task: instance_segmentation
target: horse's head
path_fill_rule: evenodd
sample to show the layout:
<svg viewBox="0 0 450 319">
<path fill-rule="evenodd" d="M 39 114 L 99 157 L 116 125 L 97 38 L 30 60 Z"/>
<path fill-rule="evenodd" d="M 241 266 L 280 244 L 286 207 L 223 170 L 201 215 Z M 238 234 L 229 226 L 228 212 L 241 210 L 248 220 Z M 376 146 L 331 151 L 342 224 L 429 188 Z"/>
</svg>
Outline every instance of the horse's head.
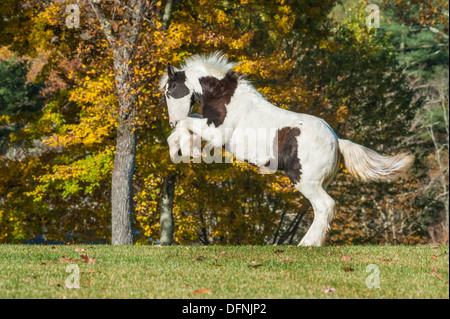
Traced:
<svg viewBox="0 0 450 319">
<path fill-rule="evenodd" d="M 167 82 L 164 87 L 169 116 L 169 122 L 171 127 L 175 127 L 178 122 L 188 116 L 191 110 L 194 103 L 193 89 L 188 81 L 187 82 L 185 71 L 177 71 L 173 66 L 169 64 L 167 71 Z"/>
</svg>

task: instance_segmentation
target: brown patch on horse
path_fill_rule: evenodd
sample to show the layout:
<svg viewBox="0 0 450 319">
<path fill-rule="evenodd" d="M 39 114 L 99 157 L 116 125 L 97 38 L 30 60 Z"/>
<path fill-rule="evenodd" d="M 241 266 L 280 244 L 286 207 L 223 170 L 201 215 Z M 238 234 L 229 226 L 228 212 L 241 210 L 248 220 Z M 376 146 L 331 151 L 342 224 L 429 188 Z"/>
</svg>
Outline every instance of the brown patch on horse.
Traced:
<svg viewBox="0 0 450 319">
<path fill-rule="evenodd" d="M 209 126 L 212 122 L 216 127 L 224 123 L 227 112 L 226 107 L 229 103 L 238 85 L 238 81 L 242 74 L 232 71 L 228 71 L 223 79 L 220 80 L 214 77 L 210 76 L 200 78 L 199 81 L 202 87 L 203 94 L 195 93 L 195 98 L 203 106 L 203 118 L 207 118 L 207 123 Z"/>
<path fill-rule="evenodd" d="M 277 146 L 278 160 L 278 170 L 284 170 L 286 175 L 294 184 L 300 182 L 301 170 L 301 166 L 300 161 L 298 157 L 298 143 L 297 138 L 300 134 L 300 128 L 285 127 L 278 130 L 275 138 L 274 139 L 274 150 Z M 269 162 L 265 165 L 268 166 Z"/>
</svg>

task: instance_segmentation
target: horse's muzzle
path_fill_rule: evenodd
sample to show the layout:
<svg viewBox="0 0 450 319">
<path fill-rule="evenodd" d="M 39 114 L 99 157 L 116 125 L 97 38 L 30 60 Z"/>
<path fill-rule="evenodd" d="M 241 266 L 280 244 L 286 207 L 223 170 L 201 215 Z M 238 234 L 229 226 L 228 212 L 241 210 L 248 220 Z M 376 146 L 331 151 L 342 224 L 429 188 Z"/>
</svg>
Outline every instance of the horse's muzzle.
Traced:
<svg viewBox="0 0 450 319">
<path fill-rule="evenodd" d="M 173 128 L 175 128 L 177 124 L 179 121 L 172 121 L 174 122 L 169 122 L 170 126 Z"/>
</svg>

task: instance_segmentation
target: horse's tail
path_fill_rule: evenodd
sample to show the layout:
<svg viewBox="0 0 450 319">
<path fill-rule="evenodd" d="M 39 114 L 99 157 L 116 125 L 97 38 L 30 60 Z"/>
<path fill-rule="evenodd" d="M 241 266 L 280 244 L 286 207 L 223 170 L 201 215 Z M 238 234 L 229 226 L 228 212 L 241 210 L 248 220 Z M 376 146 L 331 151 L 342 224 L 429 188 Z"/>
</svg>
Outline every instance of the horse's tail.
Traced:
<svg viewBox="0 0 450 319">
<path fill-rule="evenodd" d="M 385 181 L 392 180 L 398 177 L 408 169 L 409 169 L 413 162 L 414 157 L 404 153 L 393 156 L 383 156 L 374 151 L 363 146 L 352 142 L 348 140 L 339 139 L 339 148 L 344 158 L 346 169 L 354 176 L 359 177 L 363 180 Z"/>
</svg>

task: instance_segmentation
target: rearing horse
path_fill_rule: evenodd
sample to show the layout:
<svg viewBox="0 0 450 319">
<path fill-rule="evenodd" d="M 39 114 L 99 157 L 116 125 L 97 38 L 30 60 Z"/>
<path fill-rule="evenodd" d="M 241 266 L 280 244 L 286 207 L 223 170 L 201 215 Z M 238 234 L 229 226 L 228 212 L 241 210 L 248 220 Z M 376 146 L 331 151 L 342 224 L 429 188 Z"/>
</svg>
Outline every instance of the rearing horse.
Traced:
<svg viewBox="0 0 450 319">
<path fill-rule="evenodd" d="M 168 140 L 172 159 L 180 152 L 185 155 L 201 156 L 199 149 L 192 145 L 191 138 L 207 140 L 214 147 L 224 146 L 239 158 L 261 167 L 268 166 L 272 159 L 277 164 L 273 169 L 283 170 L 294 186 L 298 190 L 310 201 L 314 211 L 314 220 L 308 231 L 299 244 L 305 246 L 319 246 L 323 243 L 335 210 L 335 201 L 324 191 L 337 172 L 341 154 L 344 159 L 346 168 L 353 176 L 358 176 L 363 180 L 386 181 L 393 180 L 407 170 L 413 162 L 413 157 L 409 155 L 383 156 L 370 149 L 347 140 L 339 139 L 327 123 L 323 120 L 314 116 L 292 112 L 272 105 L 240 73 L 231 71 L 236 64 L 229 62 L 225 55 L 214 53 L 210 55 L 195 55 L 188 58 L 179 70 L 169 65 L 166 73 L 161 80 L 160 87 L 165 93 L 169 116 L 170 125 L 175 128 Z M 202 116 L 189 116 L 193 106 L 197 101 L 202 107 Z M 269 133 L 261 137 L 256 133 L 266 128 Z M 249 139 L 255 143 L 247 143 Z M 271 152 L 261 151 L 263 148 Z M 247 139 L 243 137 L 244 131 Z"/>
</svg>

